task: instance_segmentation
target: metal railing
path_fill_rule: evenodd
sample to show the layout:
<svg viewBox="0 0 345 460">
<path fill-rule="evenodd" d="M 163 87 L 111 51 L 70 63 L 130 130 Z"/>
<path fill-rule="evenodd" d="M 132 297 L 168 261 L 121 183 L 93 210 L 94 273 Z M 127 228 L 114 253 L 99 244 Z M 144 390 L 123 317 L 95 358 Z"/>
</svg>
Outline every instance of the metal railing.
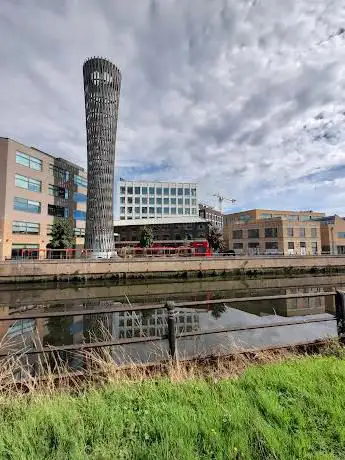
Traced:
<svg viewBox="0 0 345 460">
<path fill-rule="evenodd" d="M 339 339 L 345 338 L 345 292 L 337 290 L 338 291 L 295 294 L 282 294 L 270 296 L 230 298 L 200 301 L 177 302 L 169 301 L 163 304 L 137 305 L 129 307 L 118 306 L 108 308 L 47 312 L 37 312 L 33 311 L 5 316 L 0 316 L 0 322 L 77 316 L 107 314 L 121 312 L 132 312 L 148 310 L 157 310 L 166 309 L 168 331 L 166 335 L 160 336 L 130 338 L 68 345 L 40 347 L 40 349 L 10 353 L 10 355 L 29 355 L 45 353 L 75 351 L 133 344 L 157 342 L 168 339 L 170 356 L 174 360 L 177 354 L 178 339 L 196 336 L 244 331 L 296 325 L 303 325 L 315 323 L 324 323 L 336 320 Z M 201 307 L 205 305 L 230 305 L 238 303 L 289 299 L 325 297 L 335 297 L 336 315 L 328 318 L 308 318 L 296 321 L 274 322 L 267 322 L 263 324 L 256 324 L 226 328 L 220 328 L 176 333 L 176 316 L 179 308 Z M 0 357 L 9 356 L 9 353 L 0 353 Z M 306 345 L 311 342 L 298 343 L 298 345 Z M 274 348 L 286 347 L 286 345 L 279 345 Z"/>
</svg>

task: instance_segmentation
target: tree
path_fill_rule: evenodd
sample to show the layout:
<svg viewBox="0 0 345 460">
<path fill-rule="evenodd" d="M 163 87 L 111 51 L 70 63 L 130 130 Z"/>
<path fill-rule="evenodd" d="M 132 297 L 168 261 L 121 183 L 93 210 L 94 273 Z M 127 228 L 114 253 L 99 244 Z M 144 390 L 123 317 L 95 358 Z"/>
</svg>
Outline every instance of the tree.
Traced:
<svg viewBox="0 0 345 460">
<path fill-rule="evenodd" d="M 75 247 L 75 243 L 74 228 L 73 221 L 69 219 L 60 218 L 56 218 L 52 226 L 51 235 L 51 239 L 47 247 L 53 249 L 66 249 Z"/>
<path fill-rule="evenodd" d="M 152 228 L 148 226 L 145 226 L 141 232 L 140 239 L 140 244 L 142 248 L 146 248 L 151 247 L 154 237 Z"/>
<path fill-rule="evenodd" d="M 207 240 L 210 246 L 214 251 L 218 251 L 223 249 L 224 245 L 223 240 L 223 235 L 221 230 L 215 226 L 210 224 L 208 230 Z"/>
</svg>

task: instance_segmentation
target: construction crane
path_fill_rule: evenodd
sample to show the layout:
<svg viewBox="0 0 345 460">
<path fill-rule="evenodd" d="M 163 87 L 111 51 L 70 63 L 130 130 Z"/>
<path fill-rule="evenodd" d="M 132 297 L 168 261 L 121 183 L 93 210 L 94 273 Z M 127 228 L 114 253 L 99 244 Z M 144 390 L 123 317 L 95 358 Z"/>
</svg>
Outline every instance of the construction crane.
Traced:
<svg viewBox="0 0 345 460">
<path fill-rule="evenodd" d="M 223 208 L 223 201 L 228 201 L 232 203 L 235 203 L 236 201 L 237 200 L 232 198 L 228 198 L 224 196 L 223 196 L 219 193 L 215 194 L 212 195 L 218 199 L 219 209 L 219 210 L 222 214 Z"/>
</svg>

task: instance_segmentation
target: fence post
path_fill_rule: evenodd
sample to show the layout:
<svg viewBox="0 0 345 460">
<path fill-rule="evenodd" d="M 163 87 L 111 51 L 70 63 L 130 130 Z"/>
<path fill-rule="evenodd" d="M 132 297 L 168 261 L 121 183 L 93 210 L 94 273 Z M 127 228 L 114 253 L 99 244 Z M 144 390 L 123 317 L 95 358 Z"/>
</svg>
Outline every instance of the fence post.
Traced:
<svg viewBox="0 0 345 460">
<path fill-rule="evenodd" d="M 165 306 L 166 306 L 168 314 L 168 321 L 167 319 L 168 327 L 168 334 L 169 348 L 171 357 L 175 360 L 176 358 L 176 337 L 175 316 L 175 303 L 172 301 L 167 301 Z"/>
<path fill-rule="evenodd" d="M 337 290 L 336 293 L 336 312 L 337 326 L 339 338 L 341 339 L 345 337 L 345 292 L 343 291 Z"/>
</svg>

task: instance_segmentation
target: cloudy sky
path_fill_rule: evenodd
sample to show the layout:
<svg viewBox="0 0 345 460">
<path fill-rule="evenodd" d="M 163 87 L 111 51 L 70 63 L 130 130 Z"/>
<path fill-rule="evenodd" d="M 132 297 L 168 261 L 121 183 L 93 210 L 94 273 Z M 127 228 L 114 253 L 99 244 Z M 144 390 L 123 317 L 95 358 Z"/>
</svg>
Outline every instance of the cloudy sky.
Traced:
<svg viewBox="0 0 345 460">
<path fill-rule="evenodd" d="M 118 167 L 117 176 L 131 178 L 199 181 L 201 199 L 214 205 L 212 194 L 218 192 L 238 200 L 235 206 L 229 205 L 229 211 L 257 207 L 325 210 L 345 215 L 345 5 L 343 0 L 58 0 L 0 0 L 0 136 L 9 137 L 86 166 L 86 148 L 82 72 L 82 63 L 89 56 L 107 57 L 121 68 L 122 78 L 116 161 Z"/>
</svg>

